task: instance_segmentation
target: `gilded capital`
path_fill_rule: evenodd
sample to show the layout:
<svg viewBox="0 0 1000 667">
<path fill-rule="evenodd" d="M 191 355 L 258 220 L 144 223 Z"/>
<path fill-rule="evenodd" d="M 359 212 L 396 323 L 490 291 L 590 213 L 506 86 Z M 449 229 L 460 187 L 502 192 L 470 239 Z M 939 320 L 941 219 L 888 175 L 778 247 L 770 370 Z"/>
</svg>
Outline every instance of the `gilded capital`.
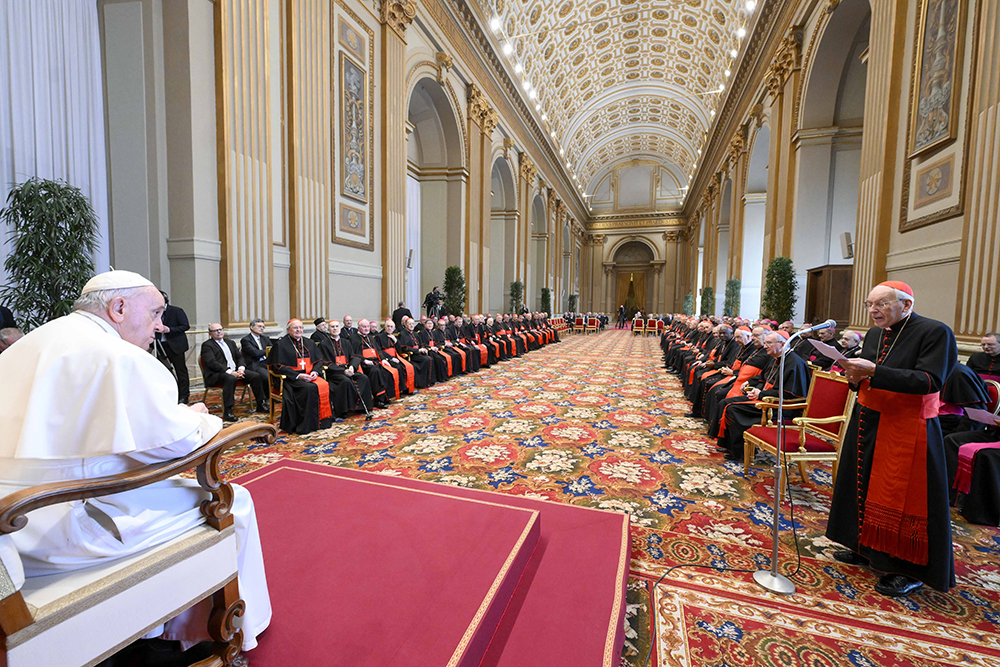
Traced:
<svg viewBox="0 0 1000 667">
<path fill-rule="evenodd" d="M 469 118 L 479 123 L 483 114 L 489 107 L 488 102 L 479 87 L 474 84 L 470 84 L 468 91 L 468 112 Z"/>
<path fill-rule="evenodd" d="M 744 152 L 744 145 L 742 137 L 737 134 L 732 139 L 728 148 L 730 161 L 735 165 Z"/>
<path fill-rule="evenodd" d="M 663 233 L 663 238 L 666 242 L 670 243 L 674 243 L 678 242 L 682 240 L 683 234 L 682 230 L 670 230 Z"/>
<path fill-rule="evenodd" d="M 530 183 L 534 181 L 538 171 L 537 167 L 528 154 L 525 152 L 520 154 L 519 176 Z"/>
<path fill-rule="evenodd" d="M 438 68 L 438 82 L 443 84 L 448 72 L 449 72 L 453 65 L 453 61 L 452 57 L 443 51 L 439 51 L 436 55 L 436 60 Z"/>
<path fill-rule="evenodd" d="M 486 109 L 482 115 L 481 124 L 484 135 L 485 134 L 490 136 L 499 123 L 499 114 L 491 107 Z"/>
<path fill-rule="evenodd" d="M 405 38 L 405 32 L 414 19 L 416 14 L 416 4 L 415 0 L 382 0 L 380 8 L 380 20 L 382 24 L 391 28 L 401 39 Z"/>
</svg>

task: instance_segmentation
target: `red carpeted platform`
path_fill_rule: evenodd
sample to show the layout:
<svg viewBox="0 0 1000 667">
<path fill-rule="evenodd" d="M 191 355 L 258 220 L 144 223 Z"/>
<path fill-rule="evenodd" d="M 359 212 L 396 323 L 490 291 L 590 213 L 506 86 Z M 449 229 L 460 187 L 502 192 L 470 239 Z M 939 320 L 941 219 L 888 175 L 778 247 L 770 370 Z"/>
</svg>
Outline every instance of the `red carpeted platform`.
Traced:
<svg viewBox="0 0 1000 667">
<path fill-rule="evenodd" d="M 386 476 L 344 477 L 332 468 L 313 464 L 291 463 L 270 466 L 238 480 L 252 491 L 262 540 L 273 610 L 272 623 L 251 656 L 254 667 L 298 665 L 341 665 L 353 667 L 430 666 L 474 667 L 479 664 L 537 542 L 540 522 L 537 511 L 393 485 Z"/>
<path fill-rule="evenodd" d="M 608 667 L 617 666 L 623 643 L 624 596 L 630 553 L 627 515 L 562 504 L 286 460 L 237 479 L 253 492 L 265 554 L 274 613 L 272 624 L 250 656 L 255 667 L 301 664 L 360 665 L 441 665 Z M 470 610 L 483 609 L 477 623 L 470 624 Z M 470 636 L 464 649 L 457 638 Z"/>
</svg>

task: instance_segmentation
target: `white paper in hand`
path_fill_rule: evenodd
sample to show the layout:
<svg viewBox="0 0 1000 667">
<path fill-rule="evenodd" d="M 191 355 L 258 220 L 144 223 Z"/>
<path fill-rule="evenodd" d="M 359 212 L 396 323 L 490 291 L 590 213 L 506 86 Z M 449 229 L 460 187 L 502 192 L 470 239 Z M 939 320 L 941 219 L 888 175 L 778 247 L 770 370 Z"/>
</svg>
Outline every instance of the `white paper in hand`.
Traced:
<svg viewBox="0 0 1000 667">
<path fill-rule="evenodd" d="M 974 421 L 990 425 L 996 425 L 995 416 L 991 413 L 985 410 L 970 408 L 966 408 L 965 411 L 968 417 Z"/>
<path fill-rule="evenodd" d="M 848 359 L 834 347 L 820 341 L 813 339 L 807 339 L 820 354 L 835 361 L 840 361 Z"/>
</svg>

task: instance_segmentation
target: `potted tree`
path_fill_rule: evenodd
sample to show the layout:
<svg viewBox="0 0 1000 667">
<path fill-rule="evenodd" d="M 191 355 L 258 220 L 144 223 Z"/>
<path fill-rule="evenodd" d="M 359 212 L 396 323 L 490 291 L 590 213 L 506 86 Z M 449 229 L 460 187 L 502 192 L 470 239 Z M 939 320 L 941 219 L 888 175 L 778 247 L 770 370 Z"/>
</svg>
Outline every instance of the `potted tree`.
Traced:
<svg viewBox="0 0 1000 667">
<path fill-rule="evenodd" d="M 550 315 L 551 315 L 551 289 L 547 287 L 543 287 L 541 290 L 541 311 Z"/>
<path fill-rule="evenodd" d="M 466 284 L 463 272 L 459 266 L 450 266 L 446 268 L 444 279 L 444 295 L 443 309 L 445 314 L 450 315 L 458 316 L 462 315 L 465 308 L 467 295 L 466 292 Z"/>
<path fill-rule="evenodd" d="M 66 183 L 34 177 L 12 188 L 0 213 L 0 222 L 10 226 L 10 252 L 4 264 L 9 283 L 0 290 L 0 300 L 16 313 L 26 331 L 70 312 L 74 301 L 95 271 L 92 258 L 99 246 L 98 221 L 87 197 L 77 188 Z"/>
<path fill-rule="evenodd" d="M 741 296 L 741 281 L 735 278 L 727 279 L 723 310 L 723 314 L 727 316 L 734 317 L 738 316 L 740 310 Z"/>
<path fill-rule="evenodd" d="M 703 287 L 700 304 L 700 315 L 714 315 L 715 305 L 715 300 L 714 287 L 708 286 L 704 288 Z"/>
<path fill-rule="evenodd" d="M 795 295 L 798 285 L 794 272 L 792 260 L 788 257 L 780 256 L 774 258 L 769 264 L 766 272 L 765 285 L 761 306 L 761 316 L 781 322 L 793 319 L 795 307 Z"/>
<path fill-rule="evenodd" d="M 523 295 L 523 283 L 520 281 L 515 281 L 510 284 L 510 310 L 515 313 L 520 311 Z"/>
<path fill-rule="evenodd" d="M 578 299 L 578 294 L 573 293 L 568 296 L 568 310 L 575 313 L 576 311 Z"/>
<path fill-rule="evenodd" d="M 682 309 L 683 314 L 690 317 L 694 314 L 694 298 L 692 292 L 685 295 L 683 302 Z"/>
</svg>

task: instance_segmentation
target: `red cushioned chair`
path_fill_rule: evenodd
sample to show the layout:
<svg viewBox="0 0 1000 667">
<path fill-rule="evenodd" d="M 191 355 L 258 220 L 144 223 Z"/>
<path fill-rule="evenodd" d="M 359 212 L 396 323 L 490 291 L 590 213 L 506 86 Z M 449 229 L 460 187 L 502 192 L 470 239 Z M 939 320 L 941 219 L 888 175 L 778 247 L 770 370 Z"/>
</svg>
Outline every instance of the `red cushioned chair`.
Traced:
<svg viewBox="0 0 1000 667">
<path fill-rule="evenodd" d="M 645 330 L 644 325 L 644 321 L 640 319 L 633 319 L 632 330 L 633 336 L 638 335 L 643 336 Z"/>
<path fill-rule="evenodd" d="M 645 335 L 655 335 L 658 331 L 658 320 L 652 318 L 648 318 L 646 322 L 645 329 Z"/>
<path fill-rule="evenodd" d="M 790 410 L 804 408 L 803 416 L 791 420 L 792 424 L 785 426 L 783 448 L 785 461 L 797 461 L 801 478 L 806 479 L 805 461 L 832 461 L 834 481 L 837 475 L 839 454 L 856 398 L 845 377 L 829 372 L 818 371 L 813 373 L 806 401 L 786 402 L 784 408 Z M 755 404 L 763 410 L 762 423 L 746 431 L 744 435 L 744 473 L 748 474 L 758 448 L 778 457 L 778 427 L 769 422 L 769 416 L 777 407 L 776 401 Z"/>
<path fill-rule="evenodd" d="M 665 325 L 663 321 L 658 319 L 657 324 L 657 335 L 662 335 Z"/>
<path fill-rule="evenodd" d="M 585 328 L 584 317 L 576 317 L 573 329 L 573 333 L 580 333 L 584 332 Z"/>
<path fill-rule="evenodd" d="M 1000 414 L 1000 383 L 994 380 L 984 380 L 990 400 L 986 407 L 987 411 L 988 411 L 995 415 Z"/>
<path fill-rule="evenodd" d="M 585 333 L 597 333 L 599 328 L 599 320 L 596 318 L 588 318 L 587 323 L 585 329 Z"/>
</svg>

